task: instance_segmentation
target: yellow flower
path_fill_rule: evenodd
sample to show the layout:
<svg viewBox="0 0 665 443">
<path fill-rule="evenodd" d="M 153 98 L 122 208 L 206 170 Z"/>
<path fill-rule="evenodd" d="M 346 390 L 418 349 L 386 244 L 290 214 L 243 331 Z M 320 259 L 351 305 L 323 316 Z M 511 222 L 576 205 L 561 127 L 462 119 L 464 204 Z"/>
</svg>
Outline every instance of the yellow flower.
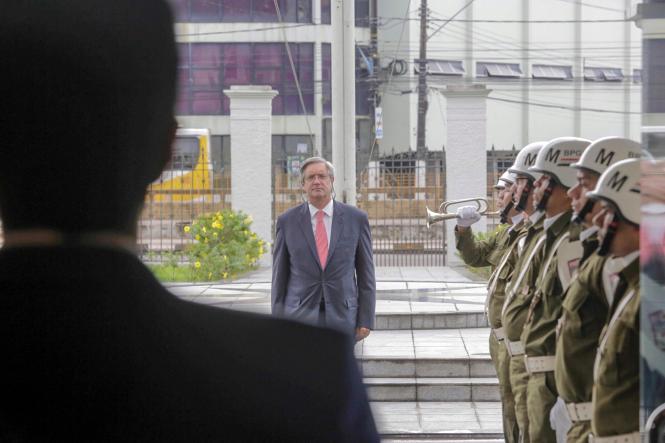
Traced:
<svg viewBox="0 0 665 443">
<path fill-rule="evenodd" d="M 201 238 L 199 234 L 198 233 L 195 237 L 196 240 L 199 241 L 200 241 Z"/>
<path fill-rule="evenodd" d="M 196 261 L 195 264 L 195 268 L 199 269 L 201 267 L 201 263 L 200 261 Z"/>
<path fill-rule="evenodd" d="M 212 279 L 212 272 L 209 272 L 208 277 L 208 279 Z"/>
<path fill-rule="evenodd" d="M 205 233 L 206 233 L 206 229 L 205 225 L 202 229 L 202 232 Z"/>
<path fill-rule="evenodd" d="M 245 224 L 248 225 L 252 223 L 253 221 L 253 219 L 251 215 L 248 215 L 246 219 L 245 220 Z"/>
<path fill-rule="evenodd" d="M 214 232 L 213 235 L 214 238 L 217 238 L 218 237 L 218 233 L 216 232 Z"/>
<path fill-rule="evenodd" d="M 225 271 L 222 275 L 223 279 L 226 279 L 228 275 L 227 271 L 226 273 Z"/>
<path fill-rule="evenodd" d="M 185 228 L 183 229 L 185 233 L 186 233 L 190 232 L 190 228 L 191 230 L 190 226 L 187 225 L 183 227 Z"/>
<path fill-rule="evenodd" d="M 259 249 L 259 255 L 263 255 L 264 253 L 264 251 L 262 247 L 260 248 Z"/>
</svg>

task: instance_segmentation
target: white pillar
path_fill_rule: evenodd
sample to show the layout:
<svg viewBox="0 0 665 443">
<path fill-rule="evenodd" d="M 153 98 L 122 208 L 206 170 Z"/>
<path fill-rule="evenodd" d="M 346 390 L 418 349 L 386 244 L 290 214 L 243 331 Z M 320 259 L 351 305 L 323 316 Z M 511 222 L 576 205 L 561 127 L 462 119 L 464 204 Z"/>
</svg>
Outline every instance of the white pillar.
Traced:
<svg viewBox="0 0 665 443">
<path fill-rule="evenodd" d="M 252 216 L 253 220 L 251 228 L 260 238 L 267 242 L 272 242 L 272 210 L 271 203 L 272 187 L 271 160 L 272 112 L 271 101 L 278 94 L 268 86 L 250 86 L 233 86 L 224 92 L 230 99 L 230 120 L 232 208 L 237 211 L 242 211 Z M 270 250 L 266 247 L 266 252 L 258 263 L 262 266 L 271 266 Z"/>
<path fill-rule="evenodd" d="M 337 198 L 352 205 L 356 205 L 356 177 L 355 104 L 355 19 L 354 2 L 349 0 L 335 0 L 331 6 L 332 41 L 331 46 L 332 74 L 332 162 L 336 169 L 335 186 Z"/>
<path fill-rule="evenodd" d="M 447 134 L 447 141 L 445 145 L 446 155 L 446 191 L 445 200 L 451 200 L 478 197 L 486 198 L 487 192 L 486 121 L 486 100 L 490 91 L 483 85 L 448 85 L 446 89 L 440 90 L 446 98 Z M 455 220 L 446 221 L 447 254 L 446 261 L 448 265 L 458 265 L 462 263 L 460 258 L 456 254 L 454 231 Z M 480 221 L 473 225 L 474 232 L 486 232 L 486 220 L 483 216 Z M 455 210 L 458 206 L 450 209 Z"/>
</svg>

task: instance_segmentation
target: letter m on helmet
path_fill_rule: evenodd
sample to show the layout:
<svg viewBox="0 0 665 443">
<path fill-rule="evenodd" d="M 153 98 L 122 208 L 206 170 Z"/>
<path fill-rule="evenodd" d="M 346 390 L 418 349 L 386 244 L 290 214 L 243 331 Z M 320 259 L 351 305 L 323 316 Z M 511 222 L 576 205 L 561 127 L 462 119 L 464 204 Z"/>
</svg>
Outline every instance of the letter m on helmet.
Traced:
<svg viewBox="0 0 665 443">
<path fill-rule="evenodd" d="M 537 153 L 530 153 L 526 155 L 525 160 L 525 165 L 528 166 L 533 166 L 535 163 L 537 157 Z"/>
<path fill-rule="evenodd" d="M 616 192 L 620 192 L 625 183 L 628 179 L 628 175 L 623 175 L 617 170 L 607 182 L 607 186 Z"/>
<path fill-rule="evenodd" d="M 561 150 L 550 150 L 550 151 L 546 153 L 545 160 L 546 161 L 552 163 L 556 163 L 560 154 Z"/>
<path fill-rule="evenodd" d="M 615 153 L 611 151 L 607 154 L 604 148 L 599 151 L 595 161 L 597 162 L 595 163 L 605 164 L 603 165 L 609 166 L 612 161 L 613 158 Z"/>
</svg>

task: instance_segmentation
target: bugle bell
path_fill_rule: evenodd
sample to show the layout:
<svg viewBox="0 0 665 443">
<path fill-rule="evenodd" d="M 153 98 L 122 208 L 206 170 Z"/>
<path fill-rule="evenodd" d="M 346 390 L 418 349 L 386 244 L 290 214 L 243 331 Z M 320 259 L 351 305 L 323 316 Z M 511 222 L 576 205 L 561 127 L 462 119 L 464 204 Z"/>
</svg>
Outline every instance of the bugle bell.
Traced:
<svg viewBox="0 0 665 443">
<path fill-rule="evenodd" d="M 471 198 L 446 201 L 442 202 L 439 208 L 439 212 L 435 212 L 431 210 L 426 206 L 427 215 L 426 220 L 428 230 L 432 224 L 445 220 L 456 219 L 457 217 L 456 213 L 447 213 L 448 207 L 466 203 L 474 202 L 480 215 L 485 216 L 496 216 L 500 215 L 500 211 L 492 212 L 488 212 L 489 205 L 486 198 L 478 197 L 476 198 Z"/>
</svg>

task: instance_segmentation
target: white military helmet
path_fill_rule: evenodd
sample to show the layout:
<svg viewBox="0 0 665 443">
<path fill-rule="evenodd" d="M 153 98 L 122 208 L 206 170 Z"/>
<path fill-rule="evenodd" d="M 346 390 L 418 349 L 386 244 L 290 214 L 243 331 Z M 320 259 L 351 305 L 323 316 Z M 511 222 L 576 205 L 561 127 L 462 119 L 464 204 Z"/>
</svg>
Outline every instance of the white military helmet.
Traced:
<svg viewBox="0 0 665 443">
<path fill-rule="evenodd" d="M 515 181 L 515 176 L 507 170 L 500 176 L 498 180 L 496 185 L 493 187 L 496 189 L 502 189 L 513 184 Z"/>
<path fill-rule="evenodd" d="M 604 200 L 612 204 L 619 212 L 623 218 L 632 223 L 639 225 L 641 217 L 640 206 L 641 205 L 639 181 L 641 177 L 641 161 L 638 159 L 627 159 L 615 163 L 602 173 L 594 190 L 587 193 L 587 197 L 594 199 L 599 199 Z"/>
<path fill-rule="evenodd" d="M 507 170 L 517 176 L 521 175 L 526 176 L 534 180 L 534 181 L 540 178 L 540 174 L 530 171 L 529 168 L 534 165 L 539 151 L 547 142 L 540 141 L 528 144 L 519 151 L 516 157 L 514 164 Z"/>
<path fill-rule="evenodd" d="M 572 168 L 585 169 L 601 175 L 610 165 L 622 160 L 632 158 L 640 158 L 642 154 L 642 148 L 639 142 L 620 137 L 612 136 L 598 139 L 592 142 L 586 149 L 578 162 L 571 165 Z"/>
<path fill-rule="evenodd" d="M 576 184 L 576 172 L 570 168 L 571 164 L 576 163 L 580 158 L 585 149 L 592 141 L 574 137 L 560 137 L 549 141 L 539 152 L 534 165 L 528 169 L 534 172 L 545 173 L 555 178 L 556 181 L 563 186 L 569 188 Z"/>
</svg>

